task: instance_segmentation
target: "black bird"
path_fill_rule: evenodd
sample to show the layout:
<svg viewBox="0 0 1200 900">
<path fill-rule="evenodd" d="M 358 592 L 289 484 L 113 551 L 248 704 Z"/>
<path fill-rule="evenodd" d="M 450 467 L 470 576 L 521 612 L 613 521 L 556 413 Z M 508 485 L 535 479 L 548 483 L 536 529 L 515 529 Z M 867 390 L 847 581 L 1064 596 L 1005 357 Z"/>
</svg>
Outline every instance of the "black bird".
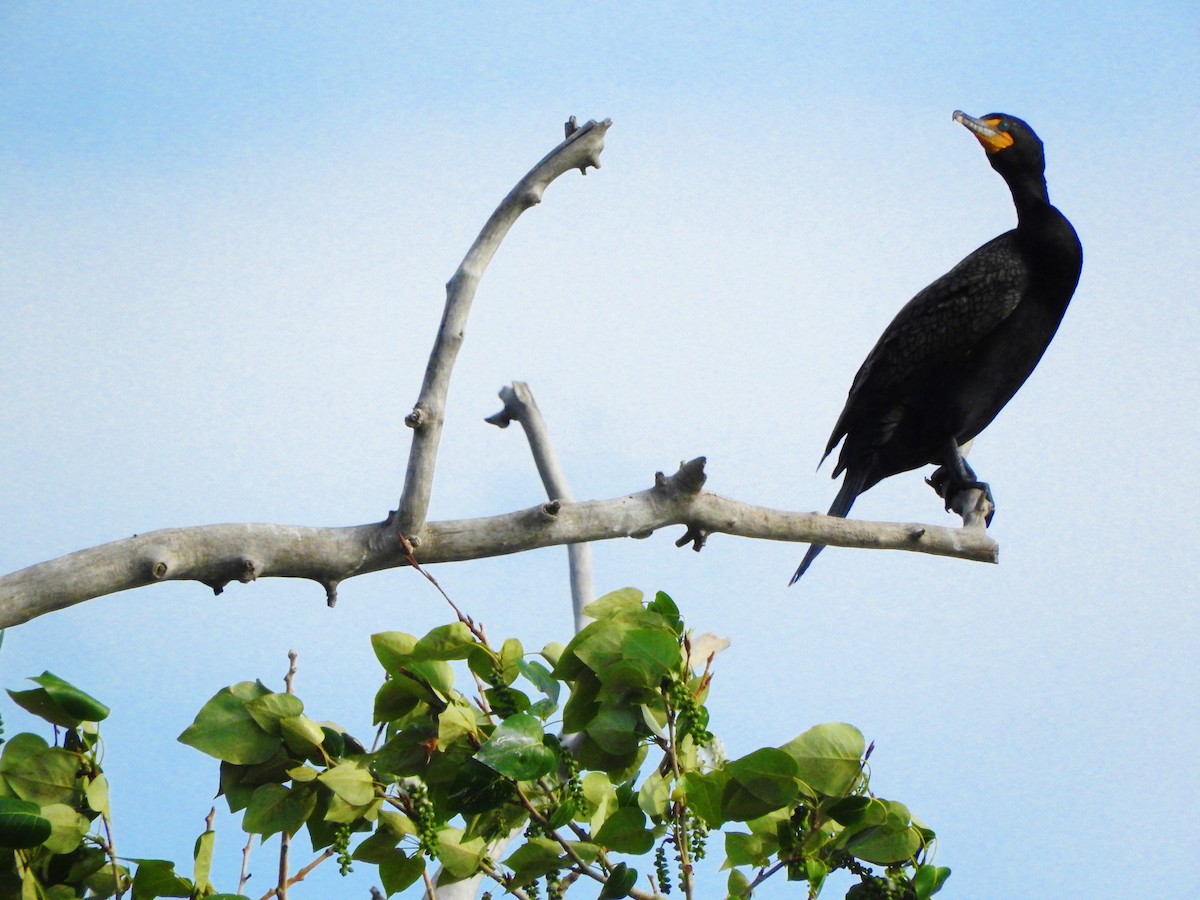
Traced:
<svg viewBox="0 0 1200 900">
<path fill-rule="evenodd" d="M 1082 266 L 1082 249 L 1073 226 L 1048 200 L 1043 144 L 1027 123 L 1007 114 L 993 113 L 977 119 L 955 110 L 952 118 L 969 129 L 981 143 L 993 168 L 1004 178 L 1011 192 L 1018 219 L 1017 227 L 991 240 L 910 300 L 890 323 L 857 372 L 821 461 L 845 438 L 833 476 L 846 475 L 828 514 L 844 518 L 859 495 L 889 476 L 930 464 L 941 465 L 930 481 L 947 500 L 957 492 L 974 487 L 986 489 L 966 463 L 961 449 L 989 424 L 1031 374 L 1055 333 L 1076 287 Z M 802 576 L 824 545 L 811 545 L 790 583 Z"/>
</svg>

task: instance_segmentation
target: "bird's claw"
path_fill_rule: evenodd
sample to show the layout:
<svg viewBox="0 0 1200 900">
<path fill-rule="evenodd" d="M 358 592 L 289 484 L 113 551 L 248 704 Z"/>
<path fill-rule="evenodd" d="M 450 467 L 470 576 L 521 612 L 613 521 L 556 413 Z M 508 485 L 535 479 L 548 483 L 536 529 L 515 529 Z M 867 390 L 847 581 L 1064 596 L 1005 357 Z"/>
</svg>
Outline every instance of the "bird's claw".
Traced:
<svg viewBox="0 0 1200 900">
<path fill-rule="evenodd" d="M 926 481 L 944 501 L 946 511 L 954 511 L 963 516 L 965 525 L 971 514 L 981 508 L 986 510 L 984 517 L 985 526 L 990 527 L 995 511 L 996 506 L 993 493 L 988 483 L 977 480 L 956 480 L 952 471 L 948 466 L 939 466 Z M 967 507 L 966 498 L 960 499 L 961 495 L 970 491 L 981 491 L 985 499 L 983 503 L 977 505 L 974 511 Z"/>
</svg>

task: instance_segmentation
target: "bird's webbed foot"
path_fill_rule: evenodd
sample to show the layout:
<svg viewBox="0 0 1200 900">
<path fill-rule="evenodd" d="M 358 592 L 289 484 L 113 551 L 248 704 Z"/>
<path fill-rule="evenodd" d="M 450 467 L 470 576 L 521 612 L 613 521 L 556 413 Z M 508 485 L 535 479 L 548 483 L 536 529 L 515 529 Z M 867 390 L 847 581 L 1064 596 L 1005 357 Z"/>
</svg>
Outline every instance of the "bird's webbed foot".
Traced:
<svg viewBox="0 0 1200 900">
<path fill-rule="evenodd" d="M 953 455 L 948 463 L 939 467 L 926 481 L 944 501 L 946 510 L 955 512 L 963 518 L 964 526 L 977 525 L 982 517 L 984 526 L 990 526 L 995 510 L 995 500 L 989 484 L 979 480 L 970 466 L 962 456 L 955 443 Z"/>
</svg>

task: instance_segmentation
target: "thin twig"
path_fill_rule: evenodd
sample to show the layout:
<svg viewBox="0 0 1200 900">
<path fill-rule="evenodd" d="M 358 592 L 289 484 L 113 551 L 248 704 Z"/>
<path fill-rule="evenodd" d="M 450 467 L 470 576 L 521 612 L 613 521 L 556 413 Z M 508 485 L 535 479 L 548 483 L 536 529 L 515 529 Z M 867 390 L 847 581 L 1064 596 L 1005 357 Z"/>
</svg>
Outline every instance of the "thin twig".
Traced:
<svg viewBox="0 0 1200 900">
<path fill-rule="evenodd" d="M 516 795 L 532 819 L 542 826 L 549 838 L 557 842 L 574 864 L 579 873 L 603 884 L 607 882 L 610 871 L 599 872 L 582 859 L 568 841 L 558 834 L 556 830 L 545 828 L 547 821 L 543 814 L 538 810 L 521 789 L 520 784 L 514 783 Z M 663 900 L 659 894 L 649 894 L 635 888 L 627 895 L 638 900 Z M 600 856 L 603 864 L 608 867 L 607 859 L 602 850 Z M 588 836 L 578 833 L 585 842 Z"/>
<path fill-rule="evenodd" d="M 255 835 L 250 833 L 243 849 L 240 875 L 238 885 L 238 893 L 242 895 L 246 884 L 251 876 L 248 871 L 248 863 Z"/>
<path fill-rule="evenodd" d="M 278 885 L 275 892 L 279 900 L 286 900 L 287 896 L 288 878 L 288 860 L 290 844 L 290 839 L 287 831 L 282 831 L 281 838 L 279 860 Z"/>
<path fill-rule="evenodd" d="M 297 665 L 298 653 L 294 650 L 289 650 L 288 655 L 289 663 L 289 667 L 284 679 L 285 687 L 285 692 L 290 695 L 294 693 L 293 688 L 293 681 L 297 671 Z"/>
<path fill-rule="evenodd" d="M 425 577 L 437 590 L 454 611 L 459 621 L 463 623 L 480 642 L 486 646 L 488 645 L 486 634 L 482 625 L 476 623 L 474 619 L 464 613 L 453 601 L 434 576 L 421 567 L 415 557 L 413 545 L 407 536 L 402 533 L 397 536 L 406 560 L 411 567 Z"/>
<path fill-rule="evenodd" d="M 114 879 L 115 897 L 119 900 L 125 894 L 120 873 L 111 825 L 107 812 L 102 812 L 101 817 L 105 833 L 105 849 L 109 856 Z"/>
<path fill-rule="evenodd" d="M 285 888 L 300 882 L 305 879 L 308 874 L 319 865 L 336 854 L 333 849 L 326 849 L 298 871 L 295 875 L 288 879 Z M 273 897 L 277 897 L 281 900 L 284 895 L 279 894 L 279 887 L 274 887 L 261 896 L 260 900 L 269 900 Z"/>
</svg>

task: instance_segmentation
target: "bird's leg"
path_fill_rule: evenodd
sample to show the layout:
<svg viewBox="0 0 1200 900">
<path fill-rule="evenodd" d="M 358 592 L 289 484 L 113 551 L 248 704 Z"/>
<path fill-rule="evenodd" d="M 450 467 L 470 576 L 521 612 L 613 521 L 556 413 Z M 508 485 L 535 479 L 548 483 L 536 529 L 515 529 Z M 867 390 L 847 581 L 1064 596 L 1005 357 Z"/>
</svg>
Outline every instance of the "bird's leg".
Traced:
<svg viewBox="0 0 1200 900">
<path fill-rule="evenodd" d="M 962 516 L 965 526 L 976 524 L 981 515 L 985 526 L 990 525 L 995 509 L 994 497 L 988 484 L 979 480 L 966 460 L 956 439 L 952 437 L 947 441 L 945 462 L 925 481 L 944 499 L 946 511 L 954 510 Z M 964 495 L 974 491 L 982 492 L 980 497 L 972 498 Z"/>
</svg>

